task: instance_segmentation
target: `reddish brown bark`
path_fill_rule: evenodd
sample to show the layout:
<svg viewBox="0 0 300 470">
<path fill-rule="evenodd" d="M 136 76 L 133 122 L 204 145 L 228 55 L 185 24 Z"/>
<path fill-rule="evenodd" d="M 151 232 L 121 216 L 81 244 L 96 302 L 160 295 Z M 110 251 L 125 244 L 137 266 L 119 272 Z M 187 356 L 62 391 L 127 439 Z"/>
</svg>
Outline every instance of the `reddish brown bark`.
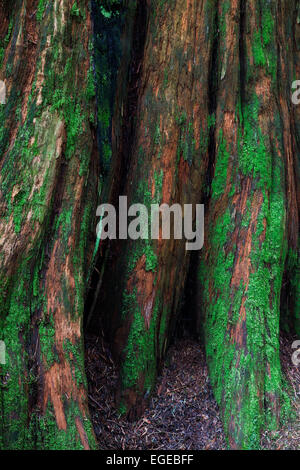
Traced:
<svg viewBox="0 0 300 470">
<path fill-rule="evenodd" d="M 87 277 L 91 246 L 88 241 L 97 200 L 98 168 L 94 132 L 89 121 L 90 114 L 95 112 L 95 105 L 88 86 L 88 73 L 90 66 L 89 43 L 92 31 L 89 7 L 85 2 L 78 2 L 79 14 L 72 10 L 73 1 L 38 2 L 39 1 L 15 1 L 13 9 L 8 1 L 0 3 L 1 35 L 5 47 L 0 77 L 7 85 L 7 104 L 1 107 L 1 165 L 0 170 L 1 204 L 0 241 L 1 338 L 6 343 L 6 363 L 1 370 L 1 446 L 5 448 L 29 449 L 38 448 L 87 448 L 96 447 L 88 410 L 83 356 L 82 321 L 86 284 L 82 281 Z"/>
</svg>

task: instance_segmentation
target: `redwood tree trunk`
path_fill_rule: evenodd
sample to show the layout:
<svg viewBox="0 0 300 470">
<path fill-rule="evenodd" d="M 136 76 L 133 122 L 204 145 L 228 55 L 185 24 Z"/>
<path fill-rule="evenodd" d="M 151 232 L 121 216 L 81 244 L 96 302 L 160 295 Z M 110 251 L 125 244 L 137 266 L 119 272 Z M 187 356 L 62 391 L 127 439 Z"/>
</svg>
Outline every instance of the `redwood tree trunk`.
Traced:
<svg viewBox="0 0 300 470">
<path fill-rule="evenodd" d="M 174 3 L 141 1 L 132 7 L 125 36 L 131 38 L 131 55 L 125 55 L 120 75 L 113 130 L 113 160 L 110 184 L 110 200 L 118 204 L 118 195 L 127 195 L 129 204 L 142 203 L 150 210 L 150 204 L 192 204 L 201 203 L 208 163 L 208 150 L 210 125 L 208 89 L 212 43 L 212 25 L 214 12 L 206 6 L 206 1 L 190 2 L 180 0 Z M 167 347 L 170 330 L 174 326 L 188 271 L 190 255 L 185 246 L 187 240 L 137 240 L 117 243 L 113 250 L 116 254 L 106 274 L 101 299 L 102 310 L 109 312 L 107 329 L 113 339 L 115 355 L 120 363 L 120 382 L 117 396 L 121 412 L 133 419 L 140 415 L 155 384 L 156 375 Z M 127 75 L 129 79 L 128 88 L 124 88 L 124 79 Z"/>
<path fill-rule="evenodd" d="M 203 292 L 207 359 L 213 387 L 224 418 L 225 429 L 233 448 L 255 448 L 259 446 L 260 431 L 268 422 L 274 428 L 290 406 L 280 368 L 279 345 L 280 295 L 287 253 L 297 250 L 299 227 L 296 191 L 296 159 L 297 145 L 294 132 L 293 106 L 291 100 L 291 85 L 294 74 L 293 54 L 294 39 L 291 27 L 294 23 L 295 2 L 236 1 L 227 6 L 220 4 L 217 23 L 218 35 L 218 54 L 215 144 L 215 170 L 207 219 L 206 242 L 200 270 L 200 289 L 204 287 Z"/>
<path fill-rule="evenodd" d="M 1 194 L 0 247 L 1 253 L 0 264 L 1 336 L 6 346 L 6 362 L 1 371 L 1 446 L 5 448 L 67 449 L 96 447 L 88 410 L 84 363 L 82 329 L 83 307 L 90 254 L 89 235 L 97 201 L 98 169 L 94 130 L 89 118 L 95 115 L 93 82 L 89 49 L 91 42 L 91 19 L 88 2 L 65 0 L 52 1 L 18 0 L 0 2 L 1 34 L 3 49 L 0 77 L 7 85 L 8 103 L 0 108 L 1 116 L 0 140 L 1 156 L 0 184 Z"/>
<path fill-rule="evenodd" d="M 8 104 L 0 107 L 0 312 L 1 338 L 6 344 L 6 364 L 1 367 L 1 448 L 95 448 L 95 441 L 88 412 L 82 338 L 84 302 L 91 282 L 86 306 L 87 326 L 104 327 L 121 370 L 117 396 L 119 410 L 131 419 L 140 416 L 147 402 L 180 312 L 185 288 L 191 274 L 191 257 L 184 240 L 123 240 L 104 244 L 94 240 L 97 200 L 118 204 L 119 195 L 128 195 L 128 204 L 206 204 L 205 245 L 197 260 L 199 265 L 195 296 L 198 300 L 195 325 L 204 336 L 211 383 L 223 417 L 225 431 L 231 448 L 258 448 L 261 431 L 268 426 L 277 427 L 290 410 L 288 391 L 279 364 L 279 324 L 300 334 L 299 259 L 299 173 L 300 107 L 292 105 L 292 81 L 299 76 L 299 8 L 297 0 L 176 0 L 125 0 L 127 12 L 123 38 L 123 58 L 115 88 L 120 28 L 122 24 L 118 2 L 107 0 L 92 2 L 94 15 L 103 15 L 92 29 L 90 5 L 85 1 L 63 0 L 0 0 L 0 77 L 7 85 Z M 95 64 L 92 60 L 93 31 L 95 38 Z"/>
<path fill-rule="evenodd" d="M 199 274 L 199 323 L 204 329 L 208 363 L 215 396 L 220 406 L 230 444 L 233 448 L 257 448 L 261 431 L 267 424 L 276 427 L 291 408 L 279 362 L 279 337 L 280 303 L 284 272 L 291 278 L 289 287 L 282 297 L 282 309 L 288 311 L 283 323 L 297 329 L 299 313 L 298 275 L 299 191 L 297 113 L 291 102 L 291 86 L 295 73 L 296 2 L 272 1 L 267 5 L 259 1 L 215 2 L 139 2 L 135 18 L 131 18 L 127 36 L 131 34 L 130 53 L 125 57 L 119 83 L 113 138 L 113 164 L 110 182 L 111 199 L 117 203 L 117 195 L 127 195 L 130 203 L 206 203 L 206 242 L 202 253 Z M 189 256 L 182 241 L 138 241 L 115 244 L 101 295 L 103 310 L 109 312 L 107 328 L 114 339 L 115 353 L 120 365 L 120 381 L 118 396 L 120 410 L 131 418 L 140 416 L 153 385 L 182 298 L 189 265 Z M 124 77 L 129 77 L 128 86 L 124 87 Z"/>
</svg>

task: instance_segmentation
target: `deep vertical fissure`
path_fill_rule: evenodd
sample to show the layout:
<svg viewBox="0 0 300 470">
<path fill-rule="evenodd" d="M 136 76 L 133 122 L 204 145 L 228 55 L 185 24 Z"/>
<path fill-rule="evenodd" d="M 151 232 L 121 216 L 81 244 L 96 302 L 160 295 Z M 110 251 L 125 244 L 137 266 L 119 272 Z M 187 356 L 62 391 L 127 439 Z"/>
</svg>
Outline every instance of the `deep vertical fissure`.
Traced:
<svg viewBox="0 0 300 470">
<path fill-rule="evenodd" d="M 134 144 L 136 128 L 136 114 L 139 103 L 140 93 L 140 81 L 143 68 L 143 58 L 148 22 L 148 8 L 146 0 L 140 0 L 133 12 L 129 7 L 128 2 L 124 8 L 127 14 L 127 24 L 119 24 L 124 49 L 130 48 L 130 56 L 127 64 L 126 57 L 122 57 L 120 67 L 116 70 L 117 64 L 113 56 L 110 65 L 115 75 L 115 80 L 111 80 L 111 89 L 110 143 L 112 150 L 112 160 L 108 171 L 105 177 L 102 193 L 102 199 L 110 193 L 109 200 L 102 200 L 101 203 L 111 202 L 117 209 L 119 196 L 123 195 L 127 179 L 127 175 L 131 162 L 132 149 Z M 109 241 L 102 244 L 101 251 L 98 255 L 95 267 L 92 273 L 90 287 L 85 306 L 85 325 L 87 329 L 93 329 L 96 325 L 98 332 L 103 319 L 95 315 L 101 297 L 103 274 L 109 276 L 110 271 L 108 266 L 112 261 L 115 251 L 112 247 L 116 243 Z M 118 143 L 113 140 L 112 131 L 113 126 L 117 128 L 122 140 Z M 98 145 L 100 154 L 103 146 L 101 131 L 98 127 Z M 126 84 L 125 97 L 120 92 L 123 88 L 124 80 Z M 113 175 L 112 191 L 107 187 Z M 130 22 L 134 22 L 129 36 L 125 35 L 130 28 Z M 98 25 L 95 29 L 96 35 L 99 28 L 97 17 L 95 15 L 94 20 Z M 101 103 L 98 103 L 98 114 L 101 107 Z M 119 113 L 119 107 L 123 108 L 120 117 Z M 107 37 L 107 42 L 113 39 Z M 131 45 L 125 44 L 127 40 Z"/>
</svg>

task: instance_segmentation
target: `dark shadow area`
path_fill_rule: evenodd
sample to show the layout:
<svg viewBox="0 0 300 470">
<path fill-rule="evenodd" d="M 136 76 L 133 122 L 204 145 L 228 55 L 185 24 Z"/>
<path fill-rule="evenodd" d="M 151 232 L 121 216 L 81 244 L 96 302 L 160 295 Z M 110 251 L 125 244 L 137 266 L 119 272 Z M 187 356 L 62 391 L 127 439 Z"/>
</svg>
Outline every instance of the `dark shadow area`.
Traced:
<svg viewBox="0 0 300 470">
<path fill-rule="evenodd" d="M 99 203 L 108 202 L 118 208 L 119 196 L 124 194 L 124 187 L 126 183 L 128 170 L 131 162 L 130 158 L 135 137 L 136 124 L 135 119 L 139 96 L 139 83 L 142 72 L 141 66 L 145 43 L 148 20 L 148 9 L 146 0 L 141 0 L 132 14 L 128 9 L 129 2 L 116 2 L 122 5 L 108 18 L 104 17 L 94 1 L 95 57 L 95 68 L 97 88 L 98 112 L 98 130 L 99 152 L 102 163 L 102 191 Z M 122 278 L 122 268 L 119 264 L 119 256 L 127 241 L 109 241 L 102 243 L 98 252 L 86 302 L 84 319 L 85 329 L 92 332 L 104 330 L 107 336 L 112 336 L 111 327 L 113 304 L 116 304 L 120 289 L 115 284 L 117 279 Z M 109 122 L 104 130 L 102 117 L 103 107 L 103 101 L 109 97 L 109 103 L 106 109 Z M 112 135 L 113 119 L 117 122 L 115 129 L 119 136 L 119 140 L 112 141 Z M 109 148 L 111 153 L 110 158 L 103 161 L 103 150 Z M 103 70 L 107 70 L 108 75 L 105 87 L 103 83 Z M 107 64 L 102 63 L 106 60 L 105 51 L 109 50 Z"/>
<path fill-rule="evenodd" d="M 178 340 L 189 338 L 193 340 L 198 340 L 202 335 L 202 331 L 200 323 L 198 304 L 198 292 L 199 284 L 198 277 L 199 251 L 191 252 L 190 259 L 190 263 L 185 287 L 180 310 L 172 338 L 170 338 L 170 343 L 172 344 Z"/>
</svg>

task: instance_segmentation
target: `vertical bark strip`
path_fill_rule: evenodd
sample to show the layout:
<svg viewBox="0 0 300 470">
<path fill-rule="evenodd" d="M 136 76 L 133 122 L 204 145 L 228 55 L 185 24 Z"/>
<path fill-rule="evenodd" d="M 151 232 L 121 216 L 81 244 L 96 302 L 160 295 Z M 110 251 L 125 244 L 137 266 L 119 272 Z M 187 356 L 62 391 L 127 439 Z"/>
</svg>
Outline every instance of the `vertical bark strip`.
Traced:
<svg viewBox="0 0 300 470">
<path fill-rule="evenodd" d="M 0 18 L 8 18 L 1 27 L 1 38 L 5 36 L 0 77 L 7 83 L 8 103 L 1 107 L 0 147 L 1 152 L 0 187 L 1 191 L 0 256 L 1 339 L 5 340 L 7 356 L 1 371 L 1 446 L 10 449 L 55 449 L 94 448 L 95 444 L 87 403 L 83 350 L 82 327 L 83 307 L 90 248 L 88 244 L 91 218 L 95 213 L 98 169 L 95 136 L 89 117 L 95 115 L 93 78 L 91 70 L 90 47 L 92 27 L 88 2 L 65 0 L 45 1 L 17 0 L 11 8 L 11 2 L 1 2 Z"/>
<path fill-rule="evenodd" d="M 129 37 L 118 86 L 113 132 L 113 163 L 110 180 L 111 199 L 117 204 L 118 194 L 128 194 L 129 203 L 193 203 L 206 202 L 206 239 L 199 272 L 199 302 L 198 325 L 204 320 L 205 337 L 208 363 L 216 399 L 220 405 L 229 442 L 233 448 L 258 448 L 261 430 L 267 425 L 275 428 L 291 408 L 279 361 L 280 300 L 287 309 L 288 322 L 297 328 L 299 313 L 298 279 L 299 185 L 297 110 L 292 109 L 290 88 L 295 72 L 295 54 L 297 30 L 294 19 L 296 3 L 235 0 L 223 2 L 215 0 L 203 2 L 139 2 L 128 24 Z M 120 383 L 118 393 L 120 410 L 133 419 L 140 415 L 151 390 L 182 297 L 190 261 L 182 243 L 159 240 L 116 243 L 98 307 L 110 313 L 104 324 L 114 342 L 115 354 L 120 364 Z M 282 289 L 284 273 L 291 278 L 287 292 Z"/>
<path fill-rule="evenodd" d="M 286 50 L 293 45 L 293 39 L 286 27 L 293 22 L 293 9 L 288 9 L 286 2 L 236 1 L 219 3 L 219 59 L 216 119 L 216 159 L 211 200 L 208 213 L 205 253 L 202 260 L 200 274 L 206 317 L 205 327 L 207 356 L 210 374 L 216 398 L 221 408 L 230 445 L 234 448 L 258 448 L 260 432 L 268 423 L 275 428 L 289 407 L 289 401 L 280 369 L 279 345 L 280 294 L 289 238 L 291 242 L 298 229 L 298 212 L 295 197 L 294 150 L 290 126 L 290 100 Z M 288 216 L 293 220 L 294 228 L 287 224 Z"/>
</svg>

